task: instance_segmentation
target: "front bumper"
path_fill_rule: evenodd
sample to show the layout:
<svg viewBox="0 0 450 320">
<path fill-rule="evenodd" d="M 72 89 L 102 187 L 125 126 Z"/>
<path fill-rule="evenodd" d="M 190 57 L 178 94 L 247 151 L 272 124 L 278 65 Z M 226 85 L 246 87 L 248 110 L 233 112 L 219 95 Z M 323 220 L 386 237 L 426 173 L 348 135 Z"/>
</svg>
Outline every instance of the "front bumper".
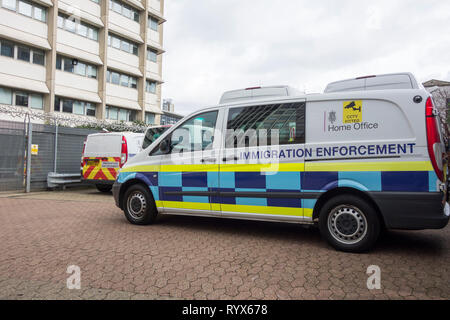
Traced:
<svg viewBox="0 0 450 320">
<path fill-rule="evenodd" d="M 122 209 L 120 201 L 120 192 L 121 186 L 122 184 L 115 181 L 112 187 L 112 191 L 116 206 Z"/>
<path fill-rule="evenodd" d="M 96 185 L 113 185 L 115 181 L 116 180 L 102 180 L 86 179 L 82 179 L 82 182 L 88 183 Z"/>
<path fill-rule="evenodd" d="M 422 193 L 406 192 L 371 192 L 370 194 L 379 208 L 384 219 L 385 224 L 388 229 L 421 230 L 428 229 L 441 229 L 448 225 L 449 217 L 445 214 L 446 208 L 446 202 L 443 202 L 444 194 L 439 192 L 426 192 Z M 448 205 L 447 210 L 448 213 Z"/>
</svg>

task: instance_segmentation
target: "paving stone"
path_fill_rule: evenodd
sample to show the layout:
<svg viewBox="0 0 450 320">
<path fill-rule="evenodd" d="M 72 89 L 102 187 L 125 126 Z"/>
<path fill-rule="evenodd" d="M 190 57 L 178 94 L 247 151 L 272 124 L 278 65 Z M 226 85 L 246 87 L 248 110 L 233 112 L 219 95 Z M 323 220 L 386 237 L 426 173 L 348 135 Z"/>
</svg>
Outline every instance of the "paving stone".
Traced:
<svg viewBox="0 0 450 320">
<path fill-rule="evenodd" d="M 370 253 L 357 255 L 338 252 L 329 247 L 320 237 L 316 229 L 305 230 L 300 226 L 288 224 L 213 219 L 193 217 L 159 216 L 155 225 L 139 227 L 129 224 L 120 209 L 115 206 L 111 196 L 88 189 L 59 192 L 45 192 L 12 196 L 0 194 L 0 299 L 166 299 L 170 298 L 185 299 L 450 299 L 450 228 L 412 232 L 390 231 Z M 81 268 L 81 290 L 66 289 L 67 267 L 75 264 Z M 366 269 L 369 265 L 378 265 L 381 270 L 381 290 L 368 290 Z"/>
</svg>

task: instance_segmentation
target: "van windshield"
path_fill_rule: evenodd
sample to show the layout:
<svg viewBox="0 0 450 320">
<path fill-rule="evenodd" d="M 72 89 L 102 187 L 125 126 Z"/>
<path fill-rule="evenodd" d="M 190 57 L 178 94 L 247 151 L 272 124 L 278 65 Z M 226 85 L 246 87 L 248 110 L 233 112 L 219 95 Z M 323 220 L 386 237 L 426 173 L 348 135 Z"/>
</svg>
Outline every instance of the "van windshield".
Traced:
<svg viewBox="0 0 450 320">
<path fill-rule="evenodd" d="M 151 128 L 147 129 L 144 139 L 142 147 L 145 149 L 149 146 L 157 139 L 166 131 L 171 127 L 169 126 L 165 127 L 159 127 Z"/>
</svg>

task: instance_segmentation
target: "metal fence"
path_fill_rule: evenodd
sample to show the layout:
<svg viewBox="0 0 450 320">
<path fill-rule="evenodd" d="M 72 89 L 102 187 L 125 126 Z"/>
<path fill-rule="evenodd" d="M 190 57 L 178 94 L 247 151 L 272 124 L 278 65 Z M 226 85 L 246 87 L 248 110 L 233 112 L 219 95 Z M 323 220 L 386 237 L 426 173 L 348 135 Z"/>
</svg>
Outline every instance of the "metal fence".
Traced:
<svg viewBox="0 0 450 320">
<path fill-rule="evenodd" d="M 123 131 L 144 132 L 147 128 L 144 124 L 136 123 L 111 122 L 92 118 L 80 118 L 65 114 L 48 114 L 32 110 L 32 109 L 0 104 L 0 116 L 4 119 L 12 119 L 18 121 L 0 120 L 0 191 L 43 189 L 50 185 L 59 185 L 59 182 L 49 183 L 51 179 L 75 181 L 81 179 L 80 167 L 83 144 L 88 134 L 100 132 L 100 130 L 113 131 Z M 78 127 L 85 127 L 94 129 L 82 129 Z"/>
<path fill-rule="evenodd" d="M 52 172 L 64 174 L 76 174 L 80 175 L 80 164 L 83 146 L 84 141 L 88 134 L 99 132 L 95 130 L 64 127 L 55 125 L 31 124 L 25 122 L 0 121 L 0 191 L 25 190 L 27 185 L 27 175 L 29 175 L 29 189 L 34 190 L 47 188 L 47 179 L 48 173 Z M 27 140 L 31 135 L 31 141 Z M 30 154 L 30 159 L 27 158 L 28 154 Z"/>
<path fill-rule="evenodd" d="M 26 127 L 24 122 L 1 121 L 0 124 L 0 191 L 5 191 L 22 189 L 24 185 L 25 152 L 26 142 Z"/>
<path fill-rule="evenodd" d="M 88 134 L 95 133 L 99 131 L 84 129 L 61 127 L 54 125 L 42 125 L 32 124 L 32 134 L 31 145 L 37 145 L 37 154 L 31 154 L 31 189 L 41 189 L 47 187 L 47 177 L 49 172 L 71 174 L 80 174 L 80 165 L 83 147 L 83 144 Z"/>
</svg>

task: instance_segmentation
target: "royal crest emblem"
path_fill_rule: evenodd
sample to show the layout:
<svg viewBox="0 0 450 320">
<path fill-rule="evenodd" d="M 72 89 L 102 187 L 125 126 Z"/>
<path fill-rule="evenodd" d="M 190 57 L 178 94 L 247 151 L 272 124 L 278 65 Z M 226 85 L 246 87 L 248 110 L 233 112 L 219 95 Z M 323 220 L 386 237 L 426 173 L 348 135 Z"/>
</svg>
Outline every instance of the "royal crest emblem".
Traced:
<svg viewBox="0 0 450 320">
<path fill-rule="evenodd" d="M 335 111 L 331 111 L 329 114 L 328 120 L 329 120 L 333 125 L 335 121 L 336 123 L 337 118 L 336 120 L 336 113 Z"/>
</svg>

